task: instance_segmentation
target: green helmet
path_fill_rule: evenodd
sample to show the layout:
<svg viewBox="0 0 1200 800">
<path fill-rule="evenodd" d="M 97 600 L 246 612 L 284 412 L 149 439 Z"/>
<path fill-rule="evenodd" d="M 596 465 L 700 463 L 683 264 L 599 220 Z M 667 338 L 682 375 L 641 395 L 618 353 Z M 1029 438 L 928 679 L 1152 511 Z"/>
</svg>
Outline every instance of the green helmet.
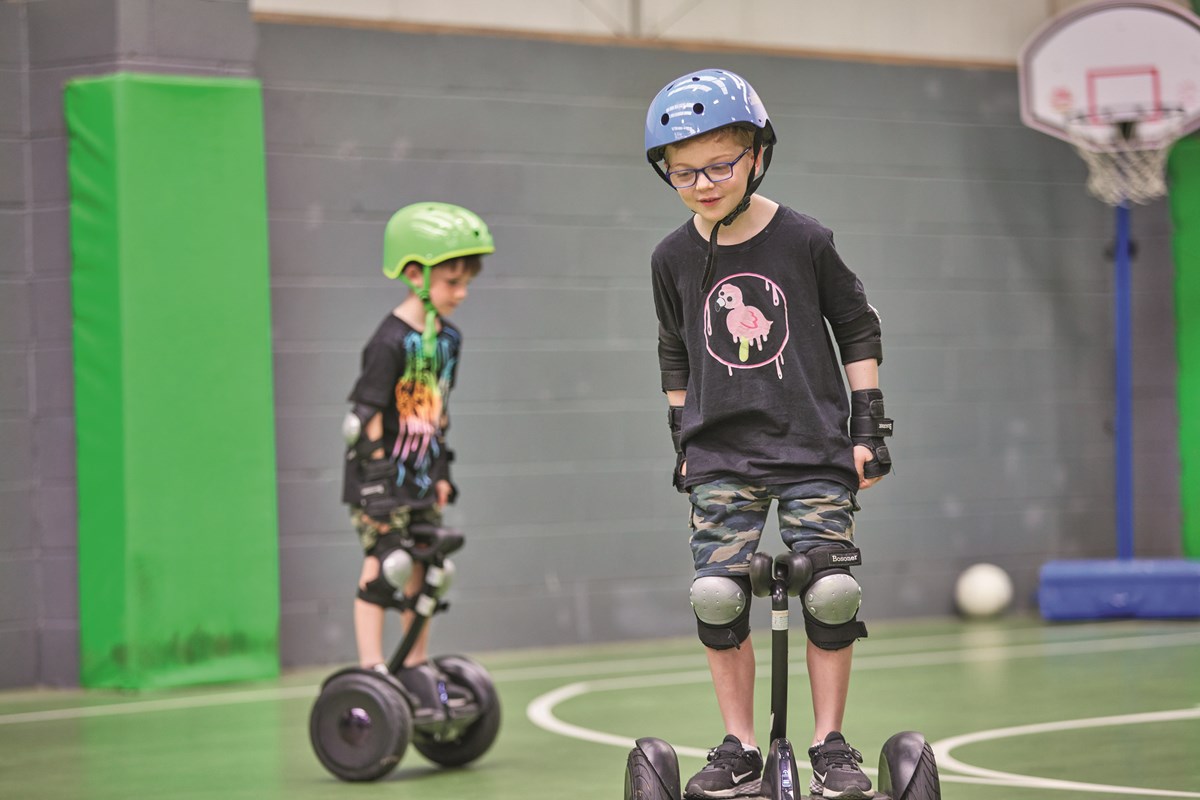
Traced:
<svg viewBox="0 0 1200 800">
<path fill-rule="evenodd" d="M 487 226 L 479 216 L 467 209 L 456 205 L 438 202 L 422 202 L 403 207 L 392 216 L 385 229 L 383 273 L 390 278 L 402 277 L 403 268 L 410 262 L 417 262 L 427 269 L 445 261 L 466 256 L 494 253 L 494 242 Z"/>
</svg>

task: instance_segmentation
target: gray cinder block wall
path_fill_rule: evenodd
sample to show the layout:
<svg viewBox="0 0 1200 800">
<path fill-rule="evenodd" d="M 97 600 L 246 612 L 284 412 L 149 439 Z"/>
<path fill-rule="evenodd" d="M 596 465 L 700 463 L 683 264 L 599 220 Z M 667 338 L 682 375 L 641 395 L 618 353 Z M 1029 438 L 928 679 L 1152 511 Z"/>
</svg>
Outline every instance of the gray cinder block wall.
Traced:
<svg viewBox="0 0 1200 800">
<path fill-rule="evenodd" d="M 255 74 L 263 80 L 270 210 L 280 515 L 283 662 L 286 666 L 344 661 L 354 653 L 348 612 L 360 556 L 339 503 L 340 423 L 362 343 L 403 292 L 378 272 L 383 223 L 396 207 L 421 199 L 450 200 L 476 209 L 491 223 L 499 246 L 456 316 L 467 346 L 451 407 L 461 500 L 447 518 L 468 532 L 449 614 L 437 622 L 436 649 L 468 650 L 691 633 L 686 502 L 667 485 L 672 460 L 657 377 L 647 258 L 656 241 L 684 220 L 685 210 L 642 160 L 641 128 L 646 103 L 666 80 L 697 67 L 724 65 L 750 77 L 765 100 L 782 138 L 763 193 L 812 214 L 835 230 L 840 251 L 862 276 L 885 324 L 884 386 L 897 427 L 897 473 L 860 498 L 866 619 L 947 613 L 954 576 L 969 562 L 995 560 L 1014 574 L 1020 608 L 1030 609 L 1038 565 L 1048 557 L 1107 556 L 1113 553 L 1111 319 L 1111 211 L 1085 194 L 1085 169 L 1068 146 L 1019 125 L 1014 71 L 865 63 L 486 37 L 255 23 L 238 0 L 152 1 L 148 18 L 121 1 L 31 0 L 0 5 L 0 98 L 14 98 L 21 113 L 0 123 L 0 226 L 6 246 L 0 268 L 0 649 L 5 651 L 0 686 L 76 681 L 75 537 L 65 156 L 59 96 L 66 76 L 122 68 Z M 1135 395 L 1138 555 L 1179 553 L 1172 271 L 1165 204 L 1135 209 Z M 773 524 L 765 546 L 779 549 Z"/>
<path fill-rule="evenodd" d="M 763 193 L 814 215 L 836 231 L 840 250 L 864 279 L 887 331 L 883 384 L 898 425 L 896 474 L 860 499 L 867 617 L 947 613 L 954 577 L 974 560 L 995 560 L 1015 575 L 1019 608 L 1030 609 L 1038 565 L 1049 556 L 1106 556 L 1112 553 L 1110 267 L 1103 252 L 1112 235 L 1111 211 L 1084 191 L 1085 168 L 1067 145 L 1020 126 L 1014 71 L 869 64 L 744 54 L 715 56 L 640 48 L 260 24 L 258 68 L 265 85 L 277 347 L 285 657 L 292 663 L 330 660 L 349 651 L 346 597 L 358 563 L 336 496 L 337 423 L 363 341 L 401 292 L 377 274 L 382 224 L 395 207 L 426 197 L 468 204 L 491 222 L 499 246 L 456 317 L 468 337 L 451 430 L 464 497 L 450 519 L 468 530 L 454 612 L 438 622 L 445 643 L 479 648 L 689 633 L 686 503 L 667 486 L 671 460 L 654 354 L 655 323 L 648 288 L 648 253 L 686 214 L 641 158 L 645 105 L 666 79 L 716 62 L 749 76 L 764 98 L 782 138 Z M 1136 280 L 1139 552 L 1177 552 L 1170 263 L 1162 204 L 1135 212 L 1140 253 Z"/>
</svg>

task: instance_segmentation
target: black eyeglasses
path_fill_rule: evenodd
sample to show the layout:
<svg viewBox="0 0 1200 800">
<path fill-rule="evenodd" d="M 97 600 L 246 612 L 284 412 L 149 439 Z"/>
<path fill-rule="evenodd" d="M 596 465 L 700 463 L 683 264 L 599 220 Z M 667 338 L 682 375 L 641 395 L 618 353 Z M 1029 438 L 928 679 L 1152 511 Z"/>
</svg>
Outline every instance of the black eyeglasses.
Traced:
<svg viewBox="0 0 1200 800">
<path fill-rule="evenodd" d="M 690 188 L 696 184 L 701 173 L 711 182 L 715 183 L 729 180 L 733 175 L 735 166 L 752 148 L 747 146 L 732 162 L 719 162 L 695 169 L 683 169 L 666 173 L 668 181 L 672 187 L 677 189 Z"/>
</svg>

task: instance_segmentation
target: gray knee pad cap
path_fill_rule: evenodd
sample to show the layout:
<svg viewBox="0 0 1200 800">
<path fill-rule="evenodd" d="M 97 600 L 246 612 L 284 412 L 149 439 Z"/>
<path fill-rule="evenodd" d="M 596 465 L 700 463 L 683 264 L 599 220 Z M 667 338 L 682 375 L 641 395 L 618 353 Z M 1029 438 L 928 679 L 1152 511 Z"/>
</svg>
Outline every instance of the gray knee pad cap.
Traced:
<svg viewBox="0 0 1200 800">
<path fill-rule="evenodd" d="M 413 560 L 410 554 L 402 549 L 394 549 L 380 559 L 381 567 L 381 574 L 394 589 L 403 589 L 411 576 L 413 571 Z"/>
<path fill-rule="evenodd" d="M 830 573 L 810 583 L 803 592 L 805 611 L 816 620 L 827 625 L 838 625 L 851 621 L 855 616 L 861 604 L 862 591 L 861 587 L 851 574 L 847 571 Z"/>
<path fill-rule="evenodd" d="M 857 639 L 867 636 L 866 628 L 856 617 L 861 602 L 862 592 L 861 587 L 851 574 L 848 566 L 861 564 L 861 556 L 857 548 L 820 547 L 810 550 L 807 554 L 813 564 L 813 579 L 802 593 L 806 632 L 810 640 L 820 648 L 828 650 L 839 650 L 849 646 Z"/>
<path fill-rule="evenodd" d="M 699 639 L 707 648 L 720 650 L 738 647 L 749 636 L 750 590 L 749 579 L 744 576 L 705 576 L 695 579 L 691 587 L 690 598 L 697 621 Z"/>
</svg>

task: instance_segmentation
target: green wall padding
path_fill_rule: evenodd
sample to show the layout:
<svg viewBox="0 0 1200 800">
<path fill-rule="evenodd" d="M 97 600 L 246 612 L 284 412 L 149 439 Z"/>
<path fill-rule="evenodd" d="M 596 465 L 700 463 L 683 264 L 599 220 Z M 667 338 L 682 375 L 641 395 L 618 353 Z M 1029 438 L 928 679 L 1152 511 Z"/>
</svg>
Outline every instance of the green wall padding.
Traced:
<svg viewBox="0 0 1200 800">
<path fill-rule="evenodd" d="M 234 78 L 198 78 L 125 73 L 69 82 L 64 93 L 68 129 L 79 538 L 78 546 L 82 685 L 90 687 L 152 688 L 268 677 L 278 674 L 279 579 L 265 176 L 261 91 L 258 81 Z"/>
<path fill-rule="evenodd" d="M 1176 271 L 1175 290 L 1178 366 L 1178 404 L 1180 423 L 1179 446 L 1180 451 L 1183 554 L 1190 558 L 1200 558 L 1200 417 L 1197 413 L 1200 408 L 1200 137 L 1192 136 L 1176 142 L 1167 162 L 1170 185 L 1169 201 L 1173 225 L 1173 252 Z"/>
</svg>

